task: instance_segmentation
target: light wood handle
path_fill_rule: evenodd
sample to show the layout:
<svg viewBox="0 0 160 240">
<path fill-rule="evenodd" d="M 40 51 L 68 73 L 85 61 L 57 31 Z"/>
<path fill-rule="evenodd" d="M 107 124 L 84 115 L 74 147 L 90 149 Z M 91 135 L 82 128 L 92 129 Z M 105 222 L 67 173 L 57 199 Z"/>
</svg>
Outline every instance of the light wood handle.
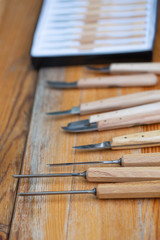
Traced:
<svg viewBox="0 0 160 240">
<path fill-rule="evenodd" d="M 132 94 L 123 95 L 123 96 L 114 97 L 106 99 L 102 99 L 98 101 L 96 101 L 85 103 L 80 105 L 80 115 L 93 113 L 95 112 L 112 111 L 118 109 L 122 109 L 145 104 L 151 103 L 155 102 L 160 101 L 160 90 L 151 90 L 153 91 L 148 91 L 140 92 Z"/>
<path fill-rule="evenodd" d="M 128 167 L 120 168 L 114 167 L 112 168 L 108 167 L 104 167 L 102 168 L 89 168 L 87 171 L 87 175 L 86 177 L 89 182 L 132 182 L 141 181 L 156 180 L 160 180 L 160 167 L 152 167 L 148 168 L 144 167 Z"/>
<path fill-rule="evenodd" d="M 142 198 L 160 198 L 160 181 L 152 181 L 146 182 L 148 181 L 144 182 L 137 182 L 123 183 L 119 183 L 111 184 L 113 183 L 107 184 L 99 184 L 96 189 L 96 194 L 99 199 L 123 199 Z"/>
<path fill-rule="evenodd" d="M 111 119 L 111 121 L 115 119 L 115 121 L 119 119 L 120 121 L 122 117 L 127 117 L 129 118 L 134 116 L 135 115 L 137 116 L 137 120 L 138 119 L 140 115 L 145 115 L 150 114 L 150 115 L 158 113 L 160 113 L 160 102 L 156 102 L 156 103 L 147 104 L 134 107 L 124 109 L 120 110 L 103 113 L 90 116 L 89 118 L 89 122 L 92 123 L 104 120 L 108 120 Z"/>
<path fill-rule="evenodd" d="M 125 76 L 127 75 L 121 76 L 113 76 L 105 77 L 91 78 L 79 79 L 77 83 L 79 88 L 83 88 L 102 87 L 130 87 L 149 86 L 156 85 L 158 80 L 156 75 L 152 74 L 139 74 L 137 75 L 133 75 Z"/>
<path fill-rule="evenodd" d="M 160 153 L 146 153 L 142 154 L 127 154 L 122 157 L 121 162 L 122 167 L 149 167 L 160 166 Z"/>
<path fill-rule="evenodd" d="M 98 131 L 107 130 L 123 128 L 130 127 L 138 126 L 142 125 L 146 125 L 151 124 L 160 123 L 160 114 L 156 115 L 158 114 L 156 113 L 149 115 L 149 113 L 145 114 L 139 114 L 138 117 L 135 115 L 131 115 L 128 117 L 117 118 L 106 120 L 105 120 L 98 122 L 97 127 L 98 125 Z"/>
<path fill-rule="evenodd" d="M 153 62 L 149 63 L 123 63 L 111 64 L 110 67 L 110 72 L 112 73 L 131 72 L 148 72 L 153 73 L 160 74 L 160 63 L 156 63 Z"/>
<path fill-rule="evenodd" d="M 159 146 L 160 144 L 160 130 L 155 130 L 157 131 L 150 131 L 137 133 L 133 134 L 125 135 L 117 137 L 112 138 L 111 144 L 111 148 L 113 149 L 117 149 L 122 148 L 122 149 L 131 148 L 150 147 L 148 146 Z"/>
</svg>

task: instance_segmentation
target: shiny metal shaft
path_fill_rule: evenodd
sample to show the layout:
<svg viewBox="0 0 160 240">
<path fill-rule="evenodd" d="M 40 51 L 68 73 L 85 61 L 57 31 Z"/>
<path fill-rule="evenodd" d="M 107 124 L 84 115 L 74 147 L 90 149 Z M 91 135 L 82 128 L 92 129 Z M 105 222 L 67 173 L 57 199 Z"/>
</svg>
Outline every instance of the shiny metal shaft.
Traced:
<svg viewBox="0 0 160 240">
<path fill-rule="evenodd" d="M 46 81 L 47 85 L 50 87 L 62 89 L 65 88 L 77 88 L 77 82 L 68 82 L 70 83 L 66 82 L 62 82 L 56 81 L 57 82 L 50 81 Z"/>
<path fill-rule="evenodd" d="M 18 193 L 19 196 L 34 196 L 49 195 L 57 195 L 64 194 L 62 195 L 69 194 L 92 194 L 96 195 L 96 188 L 95 188 L 91 190 L 80 190 L 64 191 L 55 191 L 39 192 L 30 192 Z"/>
<path fill-rule="evenodd" d="M 51 164 L 47 164 L 48 167 L 52 167 L 65 166 L 80 165 L 90 165 L 105 164 L 121 164 L 121 157 L 120 159 L 112 161 L 95 161 L 85 162 L 81 162 L 65 163 L 59 163 Z"/>
<path fill-rule="evenodd" d="M 77 176 L 81 176 L 85 178 L 86 178 L 86 170 L 85 172 L 79 173 L 59 173 L 55 174 L 57 173 L 53 174 L 37 174 L 21 175 L 13 175 L 14 178 L 38 178 L 53 177 L 64 177 Z"/>
<path fill-rule="evenodd" d="M 80 149 L 85 150 L 89 150 L 104 149 L 111 149 L 111 142 L 110 141 L 106 141 L 101 143 L 95 144 L 91 144 L 87 145 L 75 146 L 71 148 L 82 150 Z"/>
<path fill-rule="evenodd" d="M 67 110 L 63 111 L 51 112 L 46 113 L 47 115 L 56 116 L 71 115 L 75 114 L 79 114 L 80 112 L 80 107 L 78 106 L 76 107 L 72 107 L 72 109 Z"/>
</svg>

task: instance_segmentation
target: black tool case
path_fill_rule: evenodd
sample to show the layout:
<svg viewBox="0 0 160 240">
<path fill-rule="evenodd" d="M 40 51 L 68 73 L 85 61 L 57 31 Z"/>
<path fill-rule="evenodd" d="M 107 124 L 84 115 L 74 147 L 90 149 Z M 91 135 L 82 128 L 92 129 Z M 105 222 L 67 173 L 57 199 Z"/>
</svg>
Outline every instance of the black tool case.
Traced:
<svg viewBox="0 0 160 240">
<path fill-rule="evenodd" d="M 34 35 L 31 51 L 31 57 L 32 63 L 35 68 L 58 66 L 97 64 L 105 64 L 113 62 L 147 62 L 152 60 L 152 56 L 156 31 L 157 12 L 158 0 L 115 0 L 113 3 L 108 0 L 77 0 L 73 1 L 59 0 L 44 0 Z"/>
</svg>

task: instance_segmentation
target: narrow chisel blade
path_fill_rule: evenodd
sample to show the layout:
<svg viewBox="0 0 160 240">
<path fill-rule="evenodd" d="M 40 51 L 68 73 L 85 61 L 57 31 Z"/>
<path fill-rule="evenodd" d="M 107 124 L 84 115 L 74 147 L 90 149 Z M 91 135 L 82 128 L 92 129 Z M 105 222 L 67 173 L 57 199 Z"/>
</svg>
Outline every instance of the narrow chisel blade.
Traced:
<svg viewBox="0 0 160 240">
<path fill-rule="evenodd" d="M 87 125 L 87 127 L 90 123 L 88 119 L 83 120 L 77 121 L 76 121 L 68 123 L 67 127 L 72 128 L 76 128 L 74 127 L 78 128 L 76 127 L 82 127 Z"/>
<path fill-rule="evenodd" d="M 117 160 L 105 161 L 97 161 L 81 162 L 73 162 L 67 163 L 69 162 L 65 163 L 55 163 L 47 164 L 47 167 L 52 167 L 67 166 L 82 165 L 94 165 L 101 164 L 99 165 L 108 164 L 121 164 L 121 158 Z"/>
<path fill-rule="evenodd" d="M 71 115 L 75 114 L 79 114 L 80 112 L 80 107 L 73 107 L 72 109 L 63 111 L 51 112 L 46 113 L 47 115 L 56 116 Z"/>
<path fill-rule="evenodd" d="M 77 88 L 77 82 L 73 82 L 69 83 L 65 82 L 61 82 L 55 81 L 57 82 L 50 81 L 46 81 L 46 83 L 47 83 L 49 87 L 60 89 L 73 88 Z"/>
<path fill-rule="evenodd" d="M 90 123 L 92 124 L 77 127 L 75 126 L 76 127 L 72 127 L 66 126 L 68 127 L 62 127 L 62 129 L 68 132 L 85 132 L 98 130 L 97 123 Z"/>
<path fill-rule="evenodd" d="M 91 144 L 87 145 L 75 146 L 73 148 L 81 150 L 91 150 L 106 149 L 110 149 L 111 147 L 110 141 L 105 141 L 107 142 L 103 142 L 98 144 Z"/>
</svg>

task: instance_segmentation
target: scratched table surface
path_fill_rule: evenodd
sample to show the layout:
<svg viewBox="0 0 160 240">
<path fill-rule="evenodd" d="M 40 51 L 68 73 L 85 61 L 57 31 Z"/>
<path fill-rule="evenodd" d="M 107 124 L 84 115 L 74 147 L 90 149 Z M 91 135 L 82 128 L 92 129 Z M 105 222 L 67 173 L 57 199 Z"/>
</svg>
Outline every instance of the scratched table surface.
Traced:
<svg viewBox="0 0 160 240">
<path fill-rule="evenodd" d="M 74 134 L 65 133 L 61 130 L 61 126 L 65 126 L 68 122 L 85 118 L 89 116 L 72 116 L 55 119 L 44 114 L 48 111 L 68 109 L 84 102 L 147 90 L 160 89 L 160 80 L 156 87 L 148 88 L 128 88 L 124 89 L 118 88 L 109 89 L 71 90 L 55 90 L 47 88 L 45 83 L 46 79 L 72 82 L 81 77 L 96 76 L 86 71 L 85 67 L 80 66 L 76 67 L 41 69 L 38 74 L 31 66 L 29 53 L 34 30 L 41 5 L 41 1 L 35 0 L 25 0 L 21 1 L 15 0 L 1 0 L 0 5 L 0 47 L 1 51 L 0 66 L 0 169 L 0 239 L 52 239 L 56 240 L 103 239 L 160 239 L 160 199 L 130 200 L 99 200 L 91 195 L 75 195 L 31 197 L 25 198 L 16 196 L 18 192 L 29 191 L 51 191 L 87 189 L 93 189 L 97 184 L 87 183 L 83 178 L 31 179 L 25 179 L 18 181 L 12 178 L 12 174 L 47 173 L 53 170 L 46 167 L 46 163 L 88 161 L 117 159 L 125 153 L 148 152 L 156 152 L 160 151 L 158 147 L 134 150 L 112 151 L 79 152 L 72 149 L 72 146 L 91 143 L 96 143 L 109 140 L 115 136 L 143 131 L 160 129 L 160 124 L 141 127 L 136 127 L 111 131 Z M 159 28 L 160 22 L 158 22 L 153 61 L 160 61 L 160 33 Z M 78 167 L 58 168 L 54 172 L 84 171 L 86 166 L 76 166 Z"/>
</svg>

